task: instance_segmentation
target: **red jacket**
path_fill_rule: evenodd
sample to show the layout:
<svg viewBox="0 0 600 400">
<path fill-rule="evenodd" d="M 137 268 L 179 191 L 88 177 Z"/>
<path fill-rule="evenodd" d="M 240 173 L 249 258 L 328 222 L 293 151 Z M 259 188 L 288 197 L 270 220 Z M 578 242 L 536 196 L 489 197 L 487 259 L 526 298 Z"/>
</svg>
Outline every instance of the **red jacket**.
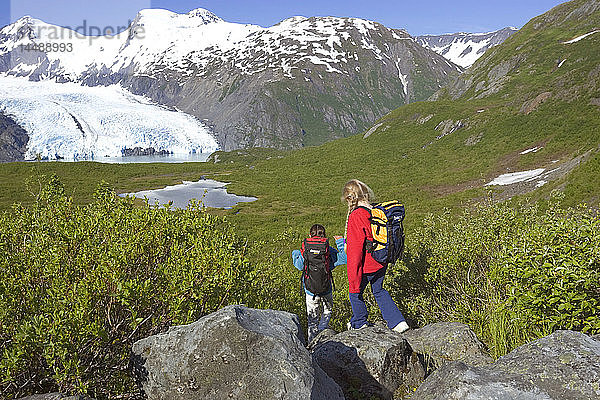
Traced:
<svg viewBox="0 0 600 400">
<path fill-rule="evenodd" d="M 348 219 L 346 251 L 347 257 L 347 272 L 349 284 L 349 293 L 360 293 L 360 285 L 363 273 L 369 273 L 376 272 L 385 266 L 374 260 L 372 256 L 364 251 L 364 244 L 366 239 L 372 240 L 372 233 L 369 219 L 371 215 L 369 211 L 363 208 L 356 208 L 350 215 Z"/>
</svg>

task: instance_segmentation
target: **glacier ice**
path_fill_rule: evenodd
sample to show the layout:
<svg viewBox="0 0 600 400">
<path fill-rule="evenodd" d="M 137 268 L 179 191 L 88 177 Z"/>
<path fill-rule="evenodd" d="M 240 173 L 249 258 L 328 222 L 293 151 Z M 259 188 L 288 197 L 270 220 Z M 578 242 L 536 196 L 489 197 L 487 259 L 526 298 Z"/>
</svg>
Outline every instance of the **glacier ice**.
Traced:
<svg viewBox="0 0 600 400">
<path fill-rule="evenodd" d="M 51 81 L 32 82 L 25 78 L 5 77 L 0 76 L 0 111 L 13 117 L 30 135 L 25 159 L 34 159 L 38 156 L 50 159 L 64 158 L 68 160 L 89 159 L 104 157 L 120 157 L 122 148 L 151 147 L 158 151 L 164 150 L 176 154 L 205 153 L 217 150 L 218 144 L 206 126 L 190 115 L 154 104 L 145 97 L 134 95 L 117 85 L 102 87 L 88 87 L 73 83 L 58 83 Z"/>
</svg>

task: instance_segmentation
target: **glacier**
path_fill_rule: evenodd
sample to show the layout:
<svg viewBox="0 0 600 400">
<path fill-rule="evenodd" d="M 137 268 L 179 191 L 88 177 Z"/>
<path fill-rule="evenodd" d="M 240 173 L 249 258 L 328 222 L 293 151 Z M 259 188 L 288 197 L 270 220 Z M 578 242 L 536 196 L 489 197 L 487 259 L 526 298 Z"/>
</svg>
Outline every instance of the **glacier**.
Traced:
<svg viewBox="0 0 600 400">
<path fill-rule="evenodd" d="M 135 95 L 118 85 L 91 87 L 82 86 L 76 83 L 59 83 L 49 80 L 36 82 L 23 78 L 0 76 L 0 111 L 10 116 L 29 133 L 29 139 L 25 159 L 31 160 L 39 157 L 43 159 L 90 160 L 106 157 L 120 157 L 124 148 L 153 148 L 157 151 L 165 151 L 175 154 L 208 153 L 216 151 L 219 147 L 209 128 L 192 116 L 176 110 L 171 110 L 156 104 L 142 96 Z"/>
</svg>

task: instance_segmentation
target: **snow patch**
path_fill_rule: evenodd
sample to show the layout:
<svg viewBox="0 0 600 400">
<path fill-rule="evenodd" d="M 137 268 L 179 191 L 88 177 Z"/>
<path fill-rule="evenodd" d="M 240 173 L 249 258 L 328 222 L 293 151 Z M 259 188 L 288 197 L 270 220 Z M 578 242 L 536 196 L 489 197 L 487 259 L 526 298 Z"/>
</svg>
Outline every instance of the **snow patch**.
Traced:
<svg viewBox="0 0 600 400">
<path fill-rule="evenodd" d="M 595 30 L 593 31 L 588 33 L 580 36 L 568 41 L 562 42 L 562 44 L 571 44 L 579 41 L 589 36 L 598 32 L 600 32 L 600 30 Z"/>
<path fill-rule="evenodd" d="M 378 123 L 371 128 L 364 134 L 363 138 L 367 138 L 368 137 L 376 131 L 382 124 L 383 123 Z"/>
<path fill-rule="evenodd" d="M 522 155 L 527 154 L 531 152 L 535 153 L 536 152 L 544 148 L 542 147 L 535 147 L 523 151 L 518 154 Z"/>
<path fill-rule="evenodd" d="M 499 176 L 490 182 L 484 185 L 489 186 L 498 185 L 500 186 L 513 184 L 519 182 L 530 181 L 541 175 L 545 171 L 544 167 L 539 169 L 531 170 L 512 173 L 504 174 Z"/>
<path fill-rule="evenodd" d="M 402 73 L 399 65 L 400 61 L 400 59 L 399 57 L 395 64 L 398 70 L 399 77 L 402 83 L 403 87 L 403 91 L 405 96 L 407 95 L 408 82 L 407 81 L 407 75 L 403 74 Z"/>
</svg>

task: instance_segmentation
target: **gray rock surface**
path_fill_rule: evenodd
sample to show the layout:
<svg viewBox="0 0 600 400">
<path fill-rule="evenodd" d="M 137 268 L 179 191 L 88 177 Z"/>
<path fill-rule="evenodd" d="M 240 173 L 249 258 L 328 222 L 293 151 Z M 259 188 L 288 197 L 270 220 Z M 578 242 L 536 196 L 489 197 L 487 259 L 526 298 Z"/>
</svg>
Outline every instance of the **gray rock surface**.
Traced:
<svg viewBox="0 0 600 400">
<path fill-rule="evenodd" d="M 410 330 L 404 333 L 404 336 L 414 351 L 419 354 L 430 368 L 435 369 L 453 361 L 461 361 L 469 365 L 476 366 L 482 366 L 491 364 L 494 360 L 488 353 L 484 346 L 479 340 L 475 334 L 467 325 L 456 322 L 441 322 L 428 325 L 422 328 Z"/>
<path fill-rule="evenodd" d="M 26 131 L 17 124 L 13 119 L 6 115 L 0 113 L 0 162 L 5 162 L 20 161 L 24 160 L 24 156 L 29 138 Z"/>
<path fill-rule="evenodd" d="M 414 400 L 543 400 L 553 400 L 549 395 L 525 380 L 519 374 L 509 374 L 480 367 L 470 366 L 458 361 L 447 364 L 430 375 L 409 399 Z"/>
<path fill-rule="evenodd" d="M 546 337 L 520 347 L 496 361 L 493 365 L 494 370 L 521 374 L 538 387 L 544 390 L 554 399 L 600 399 L 600 343 L 591 338 L 583 333 L 563 330 L 557 331 Z"/>
<path fill-rule="evenodd" d="M 346 331 L 336 335 L 327 337 L 313 349 L 313 357 L 320 367 L 341 386 L 347 399 L 360 398 L 366 398 L 389 399 L 403 396 L 419 385 L 425 377 L 425 371 L 417 356 L 401 335 L 386 328 L 375 326 L 363 329 Z"/>
<path fill-rule="evenodd" d="M 600 343 L 582 333 L 570 331 L 558 331 L 546 337 L 520 347 L 490 365 L 481 367 L 469 366 L 461 362 L 452 362 L 435 371 L 417 390 L 411 400 L 458 399 L 485 400 L 489 399 L 540 400 L 583 400 L 600 399 Z"/>
<path fill-rule="evenodd" d="M 300 400 L 343 399 L 343 393 L 337 384 L 315 365 L 308 350 L 304 347 L 303 336 L 297 316 L 286 312 L 250 309 L 242 306 L 228 306 L 189 325 L 172 327 L 167 333 L 153 336 L 136 342 L 133 347 L 135 372 L 142 385 L 144 391 L 150 400 L 193 399 L 295 399 Z"/>
</svg>

